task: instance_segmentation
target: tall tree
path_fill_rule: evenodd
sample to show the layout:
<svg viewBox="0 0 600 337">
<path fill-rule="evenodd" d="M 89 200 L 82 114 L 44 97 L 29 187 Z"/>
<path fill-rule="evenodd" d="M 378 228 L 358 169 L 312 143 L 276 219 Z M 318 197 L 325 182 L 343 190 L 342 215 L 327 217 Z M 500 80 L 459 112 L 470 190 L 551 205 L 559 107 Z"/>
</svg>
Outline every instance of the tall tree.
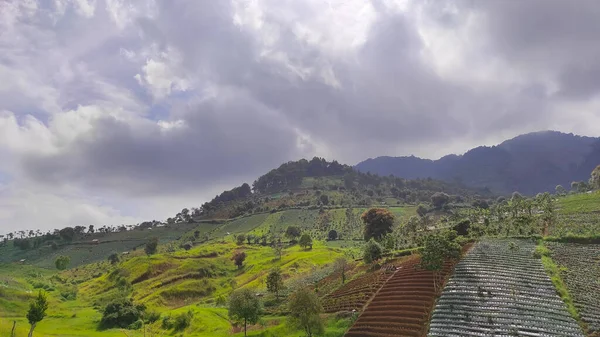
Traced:
<svg viewBox="0 0 600 337">
<path fill-rule="evenodd" d="M 244 328 L 244 336 L 247 336 L 247 323 L 254 324 L 258 322 L 261 309 L 261 303 L 252 290 L 244 288 L 233 292 L 230 297 L 228 312 L 230 319 L 239 322 L 243 322 Z"/>
<path fill-rule="evenodd" d="M 36 326 L 39 322 L 43 320 L 46 315 L 46 310 L 48 309 L 48 305 L 47 296 L 40 290 L 37 297 L 33 300 L 30 303 L 29 309 L 27 314 L 27 318 L 29 323 L 31 327 L 28 336 L 31 337 L 33 336 L 33 332 Z"/>
<path fill-rule="evenodd" d="M 599 165 L 592 171 L 591 175 L 590 184 L 594 189 L 600 189 L 600 165 Z"/>
<path fill-rule="evenodd" d="M 346 276 L 345 274 L 348 267 L 348 264 L 346 259 L 342 257 L 339 258 L 334 261 L 334 270 L 338 273 L 339 273 L 341 277 L 342 283 L 343 285 L 345 282 Z"/>
<path fill-rule="evenodd" d="M 232 258 L 232 259 L 237 267 L 240 269 L 242 268 L 246 257 L 246 253 L 244 252 L 235 252 Z"/>
<path fill-rule="evenodd" d="M 320 334 L 323 330 L 323 323 L 319 315 L 322 310 L 322 307 L 316 294 L 305 289 L 300 289 L 290 296 L 289 301 L 288 308 L 290 312 L 289 316 L 289 321 L 293 327 L 302 328 L 305 332 L 307 337 L 311 337 L 315 334 Z"/>
<path fill-rule="evenodd" d="M 392 232 L 392 227 L 394 223 L 395 218 L 393 214 L 387 209 L 381 208 L 372 208 L 362 214 L 361 218 L 365 226 L 364 229 L 364 238 L 366 242 L 372 238 L 379 240 L 388 233 Z"/>
<path fill-rule="evenodd" d="M 555 189 L 556 193 L 556 194 L 561 196 L 566 194 L 566 189 L 561 185 L 557 185 Z"/>
<path fill-rule="evenodd" d="M 438 291 L 439 273 L 442 269 L 446 259 L 456 259 L 459 257 L 461 248 L 459 244 L 454 241 L 457 236 L 456 232 L 452 231 L 446 231 L 448 232 L 429 235 L 425 239 L 424 246 L 421 252 L 421 263 L 422 267 L 433 272 L 434 289 Z"/>
<path fill-rule="evenodd" d="M 266 282 L 267 290 L 270 292 L 275 294 L 277 300 L 278 298 L 279 300 L 279 296 L 281 289 L 282 291 L 284 286 L 283 282 L 283 279 L 280 270 L 276 268 L 276 269 L 271 270 L 271 271 L 267 276 Z"/>
</svg>

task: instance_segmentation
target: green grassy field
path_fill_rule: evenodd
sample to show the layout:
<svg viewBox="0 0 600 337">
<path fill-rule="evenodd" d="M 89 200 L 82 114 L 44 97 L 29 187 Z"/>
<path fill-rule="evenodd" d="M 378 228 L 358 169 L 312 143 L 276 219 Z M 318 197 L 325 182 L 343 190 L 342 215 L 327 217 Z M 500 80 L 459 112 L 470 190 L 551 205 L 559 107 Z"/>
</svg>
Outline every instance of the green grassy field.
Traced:
<svg viewBox="0 0 600 337">
<path fill-rule="evenodd" d="M 268 272 L 275 267 L 283 268 L 287 293 L 310 284 L 330 274 L 332 261 L 348 252 L 343 248 L 316 240 L 311 250 L 305 250 L 296 245 L 285 248 L 280 261 L 272 248 L 258 245 L 237 245 L 230 241 L 202 244 L 188 251 L 180 250 L 147 256 L 141 250 L 122 256 L 123 260 L 117 265 L 112 265 L 106 261 L 97 262 L 60 272 L 28 265 L 0 264 L 0 336 L 9 335 L 13 320 L 17 321 L 17 336 L 26 336 L 28 325 L 25 318 L 28 301 L 42 288 L 49 294 L 50 306 L 48 315 L 36 328 L 35 336 L 143 336 L 141 331 L 123 331 L 116 329 L 97 331 L 101 315 L 100 310 L 111 300 L 130 296 L 136 303 L 142 303 L 165 316 L 190 311 L 194 313 L 191 326 L 184 331 L 184 336 L 239 336 L 244 334 L 234 328 L 228 318 L 226 308 L 219 303 L 219 298 L 227 298 L 232 289 L 251 288 L 260 293 L 266 293 L 265 279 Z M 275 313 L 264 316 L 259 324 L 251 327 L 249 336 L 278 336 L 299 335 L 299 331 L 289 329 L 285 322 L 285 318 Z M 325 316 L 327 323 L 326 336 L 342 336 L 349 324 L 348 320 Z M 243 251 L 248 255 L 242 269 L 237 269 L 231 260 L 233 251 Z M 66 299 L 63 295 L 67 289 L 76 289 L 77 297 Z M 162 331 L 158 322 L 147 328 L 160 331 L 162 335 L 171 335 L 171 332 Z"/>
<path fill-rule="evenodd" d="M 598 235 L 600 232 L 600 191 L 596 191 L 591 193 L 586 193 L 574 194 L 558 198 L 557 209 L 557 220 L 555 224 L 549 228 L 549 235 L 556 236 L 561 236 L 569 234 L 580 235 Z"/>
</svg>

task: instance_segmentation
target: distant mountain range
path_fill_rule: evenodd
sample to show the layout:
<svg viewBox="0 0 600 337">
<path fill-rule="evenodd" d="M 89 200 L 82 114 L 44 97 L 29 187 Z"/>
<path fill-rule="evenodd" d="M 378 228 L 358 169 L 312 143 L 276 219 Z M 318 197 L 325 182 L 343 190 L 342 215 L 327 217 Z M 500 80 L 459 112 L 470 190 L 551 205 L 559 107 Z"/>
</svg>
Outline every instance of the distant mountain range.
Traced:
<svg viewBox="0 0 600 337">
<path fill-rule="evenodd" d="M 543 131 L 521 135 L 492 147 L 483 146 L 475 148 L 462 155 L 448 155 L 436 160 L 422 159 L 414 156 L 406 157 L 393 157 L 385 156 L 368 159 L 354 166 L 358 171 L 375 173 L 383 176 L 392 175 L 406 179 L 425 178 L 429 177 L 446 181 L 459 182 L 472 187 L 487 187 L 496 193 L 506 194 L 516 191 L 530 195 L 545 191 L 554 191 L 559 184 L 568 189 L 572 181 L 588 180 L 592 171 L 600 162 L 600 138 L 580 136 L 553 131 Z"/>
</svg>

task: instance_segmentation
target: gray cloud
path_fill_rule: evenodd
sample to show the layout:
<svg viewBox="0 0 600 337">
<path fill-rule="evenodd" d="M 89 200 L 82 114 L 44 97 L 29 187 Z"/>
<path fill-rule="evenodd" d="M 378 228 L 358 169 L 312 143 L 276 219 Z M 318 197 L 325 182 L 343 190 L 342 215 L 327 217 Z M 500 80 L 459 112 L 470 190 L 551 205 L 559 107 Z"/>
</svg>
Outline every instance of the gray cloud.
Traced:
<svg viewBox="0 0 600 337">
<path fill-rule="evenodd" d="M 404 6 L 391 1 L 334 1 L 327 6 L 319 0 L 207 1 L 124 1 L 120 8 L 115 1 L 103 0 L 88 8 L 84 2 L 60 2 L 68 5 L 25 8 L 23 3 L 9 1 L 0 17 L 4 33 L 0 38 L 0 171 L 7 193 L 0 196 L 0 226 L 15 222 L 14 200 L 23 200 L 38 190 L 59 206 L 78 202 L 95 208 L 87 214 L 83 205 L 70 217 L 55 217 L 60 222 L 166 217 L 168 209 L 199 204 L 217 190 L 250 180 L 285 161 L 319 154 L 351 164 L 371 156 L 412 154 L 433 157 L 499 141 L 523 132 L 550 128 L 585 134 L 600 133 L 598 85 L 600 47 L 594 43 L 599 28 L 600 6 L 594 1 L 582 1 L 576 6 L 560 1 L 413 1 Z M 133 197 L 167 205 L 158 212 L 124 200 Z"/>
</svg>

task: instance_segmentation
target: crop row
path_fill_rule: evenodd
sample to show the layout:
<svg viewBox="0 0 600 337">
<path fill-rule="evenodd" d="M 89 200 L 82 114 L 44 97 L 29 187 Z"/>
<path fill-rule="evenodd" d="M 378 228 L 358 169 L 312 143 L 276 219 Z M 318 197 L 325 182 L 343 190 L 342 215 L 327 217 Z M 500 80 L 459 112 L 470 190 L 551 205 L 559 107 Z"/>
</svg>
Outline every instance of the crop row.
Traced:
<svg viewBox="0 0 600 337">
<path fill-rule="evenodd" d="M 344 311 L 360 311 L 368 300 L 377 292 L 385 282 L 392 274 L 384 270 L 380 270 L 373 273 L 369 273 L 351 281 L 332 293 L 324 297 L 323 302 L 324 311 L 330 313 Z"/>
<path fill-rule="evenodd" d="M 566 310 L 566 306 L 557 295 L 554 286 L 547 275 L 539 259 L 533 257 L 535 243 L 524 240 L 486 240 L 478 243 L 456 267 L 453 275 L 447 284 L 434 310 L 430 324 L 429 336 L 499 336 L 503 335 L 514 336 L 583 336 L 579 326 Z"/>
<path fill-rule="evenodd" d="M 382 287 L 346 334 L 347 337 L 388 336 L 413 336 L 418 337 L 423 335 L 425 327 L 435 300 L 435 289 L 434 276 L 439 278 L 438 283 L 448 275 L 452 268 L 452 263 L 446 263 L 442 271 L 438 274 L 419 268 L 420 259 L 414 258 L 399 265 L 397 270 L 394 274 Z"/>
<path fill-rule="evenodd" d="M 549 242 L 547 244 L 552 252 L 552 259 L 561 267 L 561 277 L 564 280 L 582 319 L 587 325 L 589 332 L 600 334 L 600 245 L 593 244 L 559 243 Z"/>
</svg>

